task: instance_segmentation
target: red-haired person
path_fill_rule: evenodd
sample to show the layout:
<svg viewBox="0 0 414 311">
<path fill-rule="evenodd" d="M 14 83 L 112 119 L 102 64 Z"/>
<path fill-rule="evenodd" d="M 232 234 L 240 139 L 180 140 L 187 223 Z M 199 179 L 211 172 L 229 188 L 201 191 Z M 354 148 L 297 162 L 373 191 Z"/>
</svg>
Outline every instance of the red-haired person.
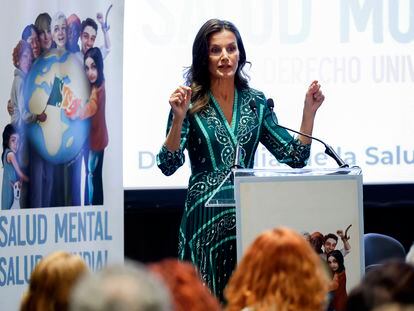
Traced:
<svg viewBox="0 0 414 311">
<path fill-rule="evenodd" d="M 284 227 L 266 231 L 259 235 L 247 250 L 232 276 L 225 290 L 225 295 L 228 304 L 225 310 L 230 311 L 250 310 L 255 311 L 280 310 L 320 311 L 325 310 L 328 287 L 328 279 L 320 259 L 311 246 L 299 233 Z"/>
<path fill-rule="evenodd" d="M 213 311 L 217 311 L 221 310 L 219 302 L 203 284 L 198 273 L 195 268 L 191 263 L 178 260 L 179 259 L 166 259 L 159 262 L 150 264 L 149 269 L 159 276 L 169 288 L 174 305 L 174 311 L 185 311 L 189 310 L 194 311 L 202 311 L 206 310 Z"/>
</svg>

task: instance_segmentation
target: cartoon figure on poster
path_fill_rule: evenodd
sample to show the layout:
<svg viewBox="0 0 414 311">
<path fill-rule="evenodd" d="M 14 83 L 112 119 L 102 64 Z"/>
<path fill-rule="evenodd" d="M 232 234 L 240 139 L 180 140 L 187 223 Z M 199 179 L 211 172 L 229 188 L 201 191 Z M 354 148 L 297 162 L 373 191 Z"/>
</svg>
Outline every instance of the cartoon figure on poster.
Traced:
<svg viewBox="0 0 414 311">
<path fill-rule="evenodd" d="M 18 208 L 30 208 L 81 205 L 81 180 L 85 177 L 84 204 L 102 205 L 104 201 L 102 181 L 103 156 L 104 150 L 108 144 L 108 137 L 105 118 L 105 94 L 103 60 L 110 51 L 108 16 L 112 5 L 107 9 L 105 19 L 102 13 L 97 13 L 97 20 L 102 29 L 104 45 L 98 49 L 94 47 L 98 32 L 98 25 L 90 16 L 81 21 L 75 13 L 67 17 L 62 11 L 51 15 L 45 12 L 39 14 L 34 23 L 24 27 L 20 40 L 13 51 L 13 61 L 15 72 L 10 98 L 7 104 L 7 110 L 10 116 L 10 124 L 3 131 L 3 162 L 2 209 L 10 209 L 12 205 Z M 9 143 L 12 139 L 6 135 L 17 138 L 17 143 Z M 17 205 L 13 205 L 17 192 L 19 197 Z M 82 178 L 82 160 L 85 164 Z"/>
<path fill-rule="evenodd" d="M 327 311 L 340 311 L 345 310 L 347 295 L 346 284 L 347 280 L 345 268 L 345 256 L 349 254 L 351 250 L 351 246 L 349 242 L 350 238 L 348 233 L 353 224 L 350 224 L 345 230 L 337 229 L 336 234 L 330 233 L 324 235 L 320 232 L 316 231 L 311 234 L 307 232 L 302 232 L 303 236 L 307 239 L 313 248 L 320 257 L 323 264 L 325 264 L 327 270 L 331 274 L 331 279 L 328 285 L 329 287 L 328 304 Z M 338 236 L 341 240 L 343 245 L 342 249 L 336 249 L 338 241 Z"/>
<path fill-rule="evenodd" d="M 334 250 L 327 254 L 327 263 L 329 267 L 332 274 L 332 280 L 329 286 L 331 298 L 330 303 L 328 307 L 328 311 L 344 311 L 346 306 L 347 297 L 346 282 L 346 273 L 344 263 L 344 258 L 343 253 L 339 250 Z"/>
<path fill-rule="evenodd" d="M 29 180 L 27 176 L 22 171 L 18 162 L 17 155 L 20 143 L 20 139 L 19 134 L 12 124 L 7 124 L 3 131 L 2 137 L 3 139 L 2 163 L 4 168 L 2 186 L 2 204 L 1 209 L 20 209 L 20 200 L 21 186 L 23 182 L 28 182 Z"/>
<path fill-rule="evenodd" d="M 99 48 L 94 47 L 87 50 L 84 56 L 84 63 L 86 74 L 91 85 L 91 94 L 87 104 L 77 109 L 67 112 L 68 116 L 75 120 L 79 118 L 81 120 L 91 119 L 91 129 L 89 137 L 89 146 L 90 150 L 88 156 L 88 161 L 87 165 L 88 169 L 87 183 L 88 187 L 88 204 L 98 205 L 103 203 L 102 167 L 103 163 L 104 151 L 108 143 L 108 136 L 105 117 L 105 89 L 103 69 L 103 59 L 102 54 Z"/>
</svg>

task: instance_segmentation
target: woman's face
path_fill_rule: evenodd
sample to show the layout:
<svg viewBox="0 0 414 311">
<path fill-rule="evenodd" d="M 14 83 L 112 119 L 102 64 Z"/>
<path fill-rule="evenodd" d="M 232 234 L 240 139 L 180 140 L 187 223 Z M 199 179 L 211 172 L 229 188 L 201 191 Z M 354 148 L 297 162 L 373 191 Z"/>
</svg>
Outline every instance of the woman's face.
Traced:
<svg viewBox="0 0 414 311">
<path fill-rule="evenodd" d="M 9 147 L 15 154 L 18 150 L 19 144 L 19 134 L 15 133 L 11 135 L 9 141 Z"/>
<path fill-rule="evenodd" d="M 336 272 L 338 270 L 339 266 L 339 265 L 335 257 L 333 256 L 329 256 L 327 260 L 329 266 L 333 272 Z"/>
<path fill-rule="evenodd" d="M 59 49 L 64 49 L 66 44 L 67 39 L 66 28 L 67 28 L 66 21 L 64 18 L 60 18 L 54 26 L 52 32 L 53 40 L 56 44 Z"/>
<path fill-rule="evenodd" d="M 52 35 L 50 29 L 46 29 L 48 30 L 41 30 L 39 37 L 40 39 L 40 44 L 42 51 L 46 51 L 50 49 L 52 44 Z"/>
<path fill-rule="evenodd" d="M 88 79 L 91 84 L 95 83 L 97 79 L 98 75 L 98 71 L 96 65 L 94 61 L 91 57 L 87 57 L 85 61 L 85 71 Z"/>
<path fill-rule="evenodd" d="M 237 40 L 233 32 L 226 30 L 225 30 L 212 34 L 209 39 L 209 71 L 211 79 L 225 79 L 234 78 L 237 71 L 239 59 L 239 50 L 237 44 Z"/>
</svg>

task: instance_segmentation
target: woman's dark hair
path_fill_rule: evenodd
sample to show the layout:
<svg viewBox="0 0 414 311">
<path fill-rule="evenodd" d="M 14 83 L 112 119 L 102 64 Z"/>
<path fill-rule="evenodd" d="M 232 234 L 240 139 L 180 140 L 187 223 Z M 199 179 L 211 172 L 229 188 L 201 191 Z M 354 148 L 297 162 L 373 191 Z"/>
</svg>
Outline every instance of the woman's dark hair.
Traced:
<svg viewBox="0 0 414 311">
<path fill-rule="evenodd" d="M 193 91 L 191 100 L 194 104 L 190 112 L 194 113 L 202 109 L 208 103 L 208 91 L 210 87 L 209 58 L 209 39 L 212 34 L 225 30 L 231 31 L 235 35 L 239 52 L 239 59 L 237 71 L 235 77 L 235 85 L 237 89 L 241 90 L 248 87 L 248 76 L 242 71 L 246 63 L 246 54 L 242 40 L 239 32 L 235 25 L 228 21 L 216 19 L 210 19 L 201 27 L 196 36 L 193 44 L 192 55 L 192 65 L 187 70 L 185 74 L 186 82 L 187 85 L 191 86 Z"/>
<path fill-rule="evenodd" d="M 97 86 L 95 87 L 100 87 L 104 81 L 103 64 L 103 58 L 100 49 L 96 47 L 91 47 L 93 48 L 88 49 L 84 56 L 84 63 L 88 57 L 92 58 L 94 61 L 97 68 L 98 76 L 97 75 L 97 79 L 93 85 Z"/>
<path fill-rule="evenodd" d="M 339 273 L 345 270 L 344 261 L 344 257 L 340 250 L 334 250 L 333 251 L 327 254 L 327 260 L 328 262 L 329 257 L 334 257 L 336 260 L 338 264 L 338 270 L 335 272 Z"/>
<path fill-rule="evenodd" d="M 4 129 L 2 135 L 3 141 L 2 146 L 3 144 L 3 149 L 1 159 L 2 157 L 2 163 L 4 166 L 4 159 L 3 159 L 6 149 L 9 148 L 9 142 L 11 135 L 15 134 L 17 132 L 15 128 L 12 124 L 7 124 Z"/>
</svg>

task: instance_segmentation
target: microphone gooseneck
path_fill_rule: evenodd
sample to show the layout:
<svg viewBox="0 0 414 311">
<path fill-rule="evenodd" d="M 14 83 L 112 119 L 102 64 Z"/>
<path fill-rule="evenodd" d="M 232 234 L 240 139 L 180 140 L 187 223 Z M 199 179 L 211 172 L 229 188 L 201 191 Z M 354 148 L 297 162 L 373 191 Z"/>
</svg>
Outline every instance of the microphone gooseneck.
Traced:
<svg viewBox="0 0 414 311">
<path fill-rule="evenodd" d="M 324 145 L 325 149 L 325 153 L 335 160 L 339 167 L 342 168 L 349 167 L 349 165 L 344 162 L 331 146 L 319 139 L 310 135 L 300 132 L 278 124 L 274 117 L 273 111 L 274 107 L 274 103 L 273 99 L 269 98 L 266 103 L 269 110 L 267 117 L 271 116 L 272 121 L 275 125 L 279 127 L 295 133 L 309 138 L 317 141 Z"/>
</svg>

